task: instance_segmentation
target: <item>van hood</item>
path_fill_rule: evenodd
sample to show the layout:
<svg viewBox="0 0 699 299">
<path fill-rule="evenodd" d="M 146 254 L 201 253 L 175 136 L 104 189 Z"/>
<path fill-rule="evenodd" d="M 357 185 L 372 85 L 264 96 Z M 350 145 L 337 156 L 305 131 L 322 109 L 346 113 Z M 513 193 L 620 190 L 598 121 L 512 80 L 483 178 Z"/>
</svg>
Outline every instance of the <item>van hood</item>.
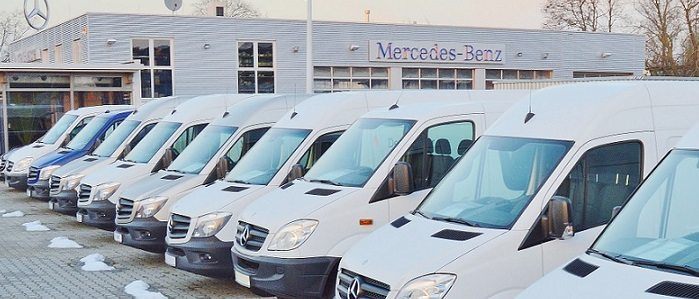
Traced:
<svg viewBox="0 0 699 299">
<path fill-rule="evenodd" d="M 34 161 L 31 165 L 32 166 L 40 169 L 52 165 L 62 165 L 84 155 L 85 151 L 60 148 L 51 153 L 47 154 L 40 158 Z"/>
<path fill-rule="evenodd" d="M 280 188 L 276 188 L 253 202 L 244 209 L 240 216 L 240 220 L 251 224 L 256 225 L 269 229 L 270 233 L 274 233 L 282 227 L 292 221 L 309 217 L 313 212 L 339 199 L 358 191 L 358 188 L 352 188 L 295 180 L 293 184 L 284 189 Z M 332 193 L 328 195 L 318 195 Z"/>
<path fill-rule="evenodd" d="M 177 202 L 171 210 L 174 213 L 192 218 L 196 218 L 209 213 L 221 211 L 225 211 L 237 214 L 241 211 L 230 211 L 235 208 L 237 203 L 242 199 L 258 197 L 263 194 L 272 187 L 257 185 L 246 185 L 227 182 L 219 180 L 212 184 L 207 186 L 200 186 Z"/>
<path fill-rule="evenodd" d="M 6 158 L 8 161 L 12 161 L 13 163 L 17 163 L 18 161 L 27 157 L 31 157 L 35 159 L 35 160 L 42 157 L 47 154 L 52 152 L 59 148 L 57 144 L 42 144 L 37 142 L 18 148 L 8 155 Z"/>
<path fill-rule="evenodd" d="M 505 230 L 486 229 L 470 227 L 431 220 L 411 215 L 407 215 L 389 224 L 385 225 L 369 235 L 353 246 L 343 257 L 340 267 L 390 285 L 391 290 L 398 290 L 409 281 L 420 276 L 436 272 L 454 260 L 495 238 L 503 234 Z M 471 235 L 470 239 L 462 240 L 446 239 L 432 236 L 447 229 L 462 232 Z M 402 219 L 410 221 L 397 228 L 393 225 Z"/>
<path fill-rule="evenodd" d="M 570 262 L 565 264 L 560 268 L 551 272 L 521 293 L 518 297 L 524 299 L 542 298 L 542 293 L 548 298 L 650 298 L 656 299 L 674 297 L 666 293 L 667 297 L 646 291 L 664 282 L 691 284 L 699 288 L 699 284 L 696 277 L 622 264 L 582 254 L 577 260 L 599 267 L 585 277 L 580 277 L 563 270 Z"/>
<path fill-rule="evenodd" d="M 194 188 L 202 183 L 202 179 L 196 179 L 203 176 L 192 174 L 184 174 L 165 171 L 159 171 L 139 180 L 130 186 L 121 193 L 121 197 L 127 198 L 135 201 L 139 201 L 152 196 L 168 196 L 173 193 L 177 193 Z"/>
<path fill-rule="evenodd" d="M 103 166 L 114 161 L 114 159 L 108 157 L 86 156 L 74 160 L 64 165 L 53 172 L 53 175 L 63 178 L 73 175 L 81 174 L 85 175 L 88 172 L 98 167 Z"/>
<path fill-rule="evenodd" d="M 149 174 L 153 166 L 149 164 L 124 162 L 125 161 L 116 161 L 116 162 L 101 168 L 90 174 L 81 180 L 81 184 L 86 184 L 94 187 L 98 185 L 110 182 L 119 182 L 123 185 L 136 181 Z"/>
</svg>

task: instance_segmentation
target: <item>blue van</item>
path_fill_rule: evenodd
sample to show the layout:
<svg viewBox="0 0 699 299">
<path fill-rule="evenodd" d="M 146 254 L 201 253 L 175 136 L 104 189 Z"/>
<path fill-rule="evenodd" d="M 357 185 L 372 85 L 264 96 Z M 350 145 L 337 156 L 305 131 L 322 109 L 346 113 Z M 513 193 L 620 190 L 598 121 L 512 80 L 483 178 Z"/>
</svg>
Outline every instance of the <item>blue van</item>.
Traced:
<svg viewBox="0 0 699 299">
<path fill-rule="evenodd" d="M 48 200 L 50 199 L 50 184 L 49 179 L 54 171 L 63 165 L 68 163 L 85 155 L 96 149 L 107 136 L 116 129 L 117 126 L 133 112 L 133 108 L 124 110 L 109 110 L 91 120 L 68 144 L 34 161 L 30 166 L 27 178 L 27 195 L 33 198 Z"/>
</svg>

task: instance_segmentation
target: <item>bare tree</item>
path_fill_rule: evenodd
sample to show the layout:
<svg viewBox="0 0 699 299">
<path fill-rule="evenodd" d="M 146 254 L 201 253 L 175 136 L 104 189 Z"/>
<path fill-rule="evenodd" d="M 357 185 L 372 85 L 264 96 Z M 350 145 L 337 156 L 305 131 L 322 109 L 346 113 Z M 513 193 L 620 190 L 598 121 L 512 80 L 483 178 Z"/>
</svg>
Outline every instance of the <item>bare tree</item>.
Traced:
<svg viewBox="0 0 699 299">
<path fill-rule="evenodd" d="M 610 32 L 615 28 L 616 24 L 623 15 L 623 7 L 620 2 L 622 0 L 547 0 L 544 6 L 543 10 L 545 17 L 544 28 L 559 30 L 598 31 L 603 30 Z"/>
<path fill-rule="evenodd" d="M 228 17 L 239 18 L 251 18 L 260 17 L 260 12 L 251 5 L 243 0 L 198 0 L 194 5 L 194 14 L 199 15 L 208 15 L 212 5 L 217 4 L 224 7 L 224 16 Z"/>
<path fill-rule="evenodd" d="M 9 62 L 10 58 L 8 47 L 10 43 L 23 37 L 29 29 L 25 21 L 21 11 L 17 11 L 13 12 L 4 12 L 0 13 L 0 62 Z"/>
<path fill-rule="evenodd" d="M 676 56 L 676 42 L 681 33 L 681 15 L 676 4 L 675 0 L 642 0 L 638 2 L 637 9 L 642 19 L 639 26 L 647 38 L 646 49 L 647 53 L 646 67 L 653 75 L 682 75 Z"/>
<path fill-rule="evenodd" d="M 679 0 L 679 6 L 681 11 L 685 36 L 683 44 L 683 53 L 682 57 L 683 75 L 690 76 L 699 76 L 699 37 L 697 31 L 699 28 L 699 0 Z"/>
</svg>

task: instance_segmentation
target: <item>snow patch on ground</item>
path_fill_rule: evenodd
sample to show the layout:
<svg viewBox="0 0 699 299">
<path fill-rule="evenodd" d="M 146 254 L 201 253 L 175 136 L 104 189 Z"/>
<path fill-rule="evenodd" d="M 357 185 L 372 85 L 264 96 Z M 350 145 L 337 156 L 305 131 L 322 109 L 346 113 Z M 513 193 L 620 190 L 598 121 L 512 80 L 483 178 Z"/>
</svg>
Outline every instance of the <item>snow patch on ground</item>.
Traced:
<svg viewBox="0 0 699 299">
<path fill-rule="evenodd" d="M 82 246 L 76 242 L 65 237 L 56 237 L 51 240 L 51 242 L 48 247 L 51 248 L 83 248 L 83 246 Z"/>
<path fill-rule="evenodd" d="M 80 268 L 85 271 L 110 271 L 115 269 L 115 268 L 104 263 L 105 257 L 99 253 L 95 253 L 87 256 L 79 260 L 85 264 Z"/>
<path fill-rule="evenodd" d="M 141 280 L 137 280 L 128 284 L 124 289 L 126 293 L 132 296 L 137 299 L 166 299 L 167 297 L 158 292 L 152 292 L 147 290 L 151 287 L 148 284 Z"/>
<path fill-rule="evenodd" d="M 1 216 L 6 218 L 9 217 L 23 217 L 25 214 L 23 212 L 19 211 L 13 211 L 15 212 L 1 214 L 3 215 Z"/>
<path fill-rule="evenodd" d="M 2 214 L 6 213 L 6 210 L 4 209 L 0 209 L 0 214 Z"/>
<path fill-rule="evenodd" d="M 42 224 L 39 220 L 35 221 L 22 224 L 22 226 L 24 226 L 26 231 L 49 231 L 50 229 Z"/>
</svg>

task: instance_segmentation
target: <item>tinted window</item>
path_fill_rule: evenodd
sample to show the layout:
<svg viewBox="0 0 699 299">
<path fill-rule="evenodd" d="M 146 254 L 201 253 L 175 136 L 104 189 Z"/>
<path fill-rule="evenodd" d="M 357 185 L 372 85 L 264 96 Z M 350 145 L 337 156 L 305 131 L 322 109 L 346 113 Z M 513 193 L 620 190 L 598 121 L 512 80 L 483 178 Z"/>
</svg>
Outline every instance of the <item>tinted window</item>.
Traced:
<svg viewBox="0 0 699 299">
<path fill-rule="evenodd" d="M 41 143 L 51 144 L 55 143 L 58 139 L 74 122 L 78 117 L 77 115 L 64 114 L 66 115 L 62 116 L 40 140 Z"/>
<path fill-rule="evenodd" d="M 313 167 L 318 160 L 343 133 L 344 131 L 328 133 L 320 137 L 315 141 L 298 162 L 304 169 L 304 174 Z"/>
<path fill-rule="evenodd" d="M 199 125 L 194 125 L 186 129 L 175 141 L 172 146 L 173 154 L 173 159 L 180 155 L 184 150 L 198 135 L 208 124 L 197 124 Z"/>
<path fill-rule="evenodd" d="M 134 147 L 132 151 L 128 153 L 124 159 L 126 161 L 141 163 L 147 163 L 164 144 L 168 140 L 171 138 L 182 124 L 173 122 L 159 122 L 148 134 Z"/>
<path fill-rule="evenodd" d="M 125 120 L 105 139 L 99 147 L 97 147 L 93 153 L 94 155 L 103 157 L 107 157 L 113 154 L 114 152 L 138 126 L 140 123 L 140 121 L 130 120 Z"/>
<path fill-rule="evenodd" d="M 181 172 L 195 174 L 199 173 L 233 134 L 237 128 L 226 126 L 207 126 L 200 135 L 191 142 L 172 163 L 167 169 L 171 171 Z"/>
<path fill-rule="evenodd" d="M 109 117 L 97 117 L 88 123 L 67 145 L 68 148 L 75 150 L 79 150 L 84 148 L 91 142 L 95 140 L 100 132 L 109 121 Z"/>
<path fill-rule="evenodd" d="M 269 127 L 264 128 L 254 129 L 246 132 L 239 138 L 225 155 L 228 163 L 228 170 L 233 169 L 240 160 L 260 139 L 269 129 Z"/>
</svg>

